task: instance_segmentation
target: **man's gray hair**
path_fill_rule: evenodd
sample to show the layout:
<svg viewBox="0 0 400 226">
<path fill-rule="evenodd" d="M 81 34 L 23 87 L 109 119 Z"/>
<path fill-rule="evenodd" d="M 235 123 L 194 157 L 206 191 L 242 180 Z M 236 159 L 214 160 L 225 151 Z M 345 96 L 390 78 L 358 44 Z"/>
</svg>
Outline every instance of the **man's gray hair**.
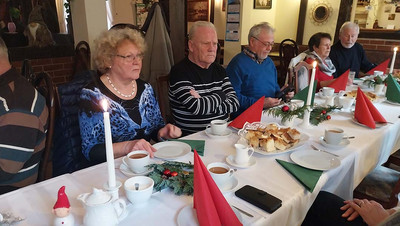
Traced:
<svg viewBox="0 0 400 226">
<path fill-rule="evenodd" d="M 0 56 L 2 57 L 4 56 L 8 58 L 8 50 L 6 45 L 2 38 L 0 36 Z"/>
<path fill-rule="evenodd" d="M 261 22 L 261 23 L 254 25 L 250 30 L 248 36 L 248 40 L 250 44 L 250 41 L 251 37 L 255 37 L 258 38 L 258 35 L 262 32 L 260 31 L 264 30 L 269 33 L 271 33 L 275 32 L 275 29 L 267 22 Z"/>
<path fill-rule="evenodd" d="M 210 23 L 212 22 L 204 21 L 196 21 L 191 27 L 189 31 L 188 38 L 190 40 L 192 40 L 194 36 L 195 33 L 199 27 L 207 27 L 212 28 L 216 33 L 216 29 L 214 25 L 214 24 Z"/>
<path fill-rule="evenodd" d="M 344 23 L 341 27 L 339 31 L 339 35 L 340 34 L 346 29 L 350 29 L 348 28 L 355 29 L 356 29 L 358 35 L 359 33 L 359 25 L 355 23 L 348 21 Z"/>
</svg>

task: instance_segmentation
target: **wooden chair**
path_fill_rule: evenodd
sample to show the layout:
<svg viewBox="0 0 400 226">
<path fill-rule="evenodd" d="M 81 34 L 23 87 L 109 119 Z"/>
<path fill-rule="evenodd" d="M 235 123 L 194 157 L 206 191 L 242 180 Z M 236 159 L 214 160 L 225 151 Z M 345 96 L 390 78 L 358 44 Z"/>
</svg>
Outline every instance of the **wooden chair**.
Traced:
<svg viewBox="0 0 400 226">
<path fill-rule="evenodd" d="M 76 45 L 75 52 L 75 57 L 73 69 L 73 75 L 74 75 L 79 72 L 89 70 L 91 69 L 91 53 L 89 44 L 85 41 L 81 41 Z"/>
<path fill-rule="evenodd" d="M 354 191 L 353 194 L 354 198 L 363 199 L 374 200 L 382 205 L 385 209 L 389 209 L 395 207 L 398 202 L 398 195 L 400 191 L 400 172 L 383 166 L 379 166 L 367 175 Z"/>
<path fill-rule="evenodd" d="M 288 83 L 294 87 L 295 87 L 295 92 L 298 93 L 301 89 L 305 88 L 305 85 L 309 83 L 308 74 L 308 70 L 312 69 L 312 65 L 309 64 L 304 61 L 301 61 L 298 63 L 293 67 L 289 67 L 288 72 L 289 74 L 289 78 Z M 305 76 L 305 78 L 300 78 L 300 76 Z M 302 70 L 302 74 L 299 73 L 300 70 Z"/>
<path fill-rule="evenodd" d="M 158 100 L 161 112 L 163 118 L 166 123 L 173 122 L 173 120 L 170 108 L 169 101 L 168 93 L 169 87 L 169 74 L 167 75 L 157 77 L 156 81 L 157 85 L 157 90 Z"/>
<path fill-rule="evenodd" d="M 32 79 L 33 81 L 35 75 L 33 69 L 31 65 L 31 61 L 28 59 L 24 59 L 23 64 L 22 62 L 21 73 L 29 82 L 33 83 L 32 82 Z"/>
<path fill-rule="evenodd" d="M 291 60 L 298 55 L 298 48 L 297 43 L 293 40 L 289 39 L 285 39 L 280 43 L 279 48 L 279 56 L 280 66 L 279 64 L 280 71 L 280 75 L 278 78 L 278 83 L 282 86 L 285 82 L 288 71 L 289 65 Z"/>
<path fill-rule="evenodd" d="M 45 72 L 41 72 L 37 74 L 32 82 L 33 86 L 45 97 L 49 113 L 48 122 L 48 126 L 46 134 L 46 139 L 44 151 L 42 155 L 41 160 L 39 165 L 38 182 L 45 180 L 51 177 L 51 152 L 55 121 L 56 113 L 57 98 L 56 96 L 55 87 L 49 74 Z"/>
</svg>

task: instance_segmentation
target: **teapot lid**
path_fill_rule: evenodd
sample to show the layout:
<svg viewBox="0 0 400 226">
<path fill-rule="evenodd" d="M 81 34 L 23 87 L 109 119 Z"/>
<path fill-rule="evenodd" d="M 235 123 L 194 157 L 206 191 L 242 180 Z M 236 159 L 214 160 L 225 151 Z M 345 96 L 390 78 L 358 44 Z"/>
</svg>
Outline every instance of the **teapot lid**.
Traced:
<svg viewBox="0 0 400 226">
<path fill-rule="evenodd" d="M 100 189 L 93 188 L 93 192 L 86 198 L 86 204 L 89 205 L 94 205 L 103 204 L 107 202 L 111 199 L 111 195 L 107 193 Z"/>
</svg>

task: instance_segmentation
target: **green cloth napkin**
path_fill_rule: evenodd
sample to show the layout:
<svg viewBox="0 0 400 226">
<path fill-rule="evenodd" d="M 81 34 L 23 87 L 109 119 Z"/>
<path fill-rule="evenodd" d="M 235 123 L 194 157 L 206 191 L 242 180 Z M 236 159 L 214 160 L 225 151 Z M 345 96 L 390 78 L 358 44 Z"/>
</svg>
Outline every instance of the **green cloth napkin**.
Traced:
<svg viewBox="0 0 400 226">
<path fill-rule="evenodd" d="M 290 173 L 302 184 L 312 193 L 323 171 L 310 169 L 299 166 L 299 165 L 288 162 L 282 160 L 276 159 L 277 162 L 281 165 Z"/>
<path fill-rule="evenodd" d="M 387 100 L 391 101 L 392 102 L 400 103 L 400 84 L 391 76 L 393 75 L 389 75 L 387 78 L 387 85 L 386 96 Z"/>
<path fill-rule="evenodd" d="M 307 99 L 309 86 L 307 86 L 296 94 L 294 96 L 292 99 L 296 99 L 303 100 L 305 105 L 307 103 Z M 314 91 L 312 95 L 311 106 L 315 105 L 314 104 L 315 93 L 317 84 L 316 80 L 314 83 L 314 88 L 313 86 L 314 90 L 313 88 Z"/>
<path fill-rule="evenodd" d="M 187 144 L 191 146 L 192 150 L 192 153 L 195 149 L 197 152 L 200 156 L 204 156 L 205 140 L 194 140 L 176 139 L 169 139 L 172 141 L 179 141 Z"/>
</svg>

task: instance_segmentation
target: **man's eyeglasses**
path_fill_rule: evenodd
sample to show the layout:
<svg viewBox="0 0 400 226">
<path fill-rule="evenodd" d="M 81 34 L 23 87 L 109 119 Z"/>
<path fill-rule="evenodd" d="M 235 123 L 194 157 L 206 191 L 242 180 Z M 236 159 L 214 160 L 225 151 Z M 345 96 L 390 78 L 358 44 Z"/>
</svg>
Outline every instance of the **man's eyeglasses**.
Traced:
<svg viewBox="0 0 400 226">
<path fill-rule="evenodd" d="M 123 58 L 123 60 L 127 63 L 131 63 L 136 60 L 142 60 L 144 56 L 144 54 L 140 53 L 141 54 L 133 55 L 129 55 L 125 56 L 117 54 L 114 56 L 117 56 L 121 58 Z"/>
<path fill-rule="evenodd" d="M 272 48 L 274 44 L 274 42 L 270 42 L 269 44 L 269 42 L 265 43 L 261 41 L 257 38 L 253 36 L 253 38 L 260 42 L 261 43 L 268 48 L 269 47 L 271 47 Z"/>
</svg>

